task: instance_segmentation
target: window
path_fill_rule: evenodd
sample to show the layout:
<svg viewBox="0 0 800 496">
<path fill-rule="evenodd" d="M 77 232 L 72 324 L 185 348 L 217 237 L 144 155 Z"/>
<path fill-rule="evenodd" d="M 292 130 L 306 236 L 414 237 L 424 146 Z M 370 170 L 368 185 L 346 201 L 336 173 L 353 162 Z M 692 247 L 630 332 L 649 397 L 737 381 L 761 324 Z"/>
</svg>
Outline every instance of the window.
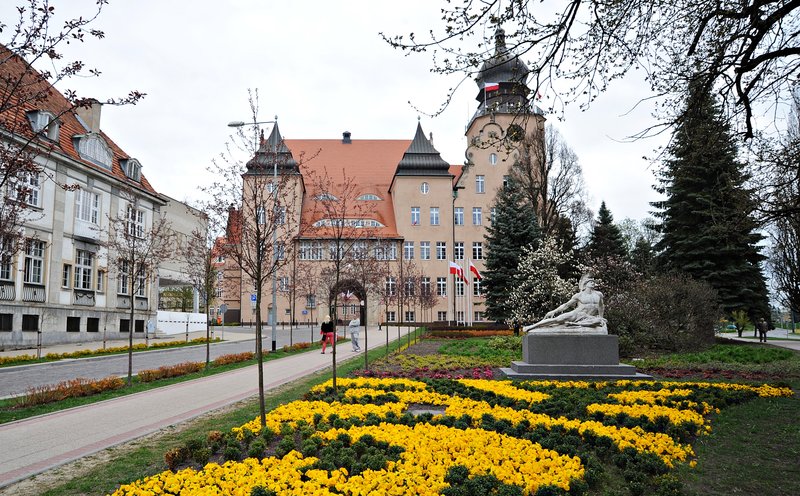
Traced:
<svg viewBox="0 0 800 496">
<path fill-rule="evenodd" d="M 75 195 L 76 207 L 76 218 L 83 221 L 98 224 L 100 203 L 100 195 L 89 191 L 82 190 L 78 190 Z"/>
<path fill-rule="evenodd" d="M 458 279 L 455 284 L 456 290 L 456 296 L 464 296 L 465 294 L 465 286 L 464 281 Z"/>
<path fill-rule="evenodd" d="M 13 314 L 6 313 L 2 313 L 0 316 L 0 331 L 9 332 L 13 330 Z"/>
<path fill-rule="evenodd" d="M 503 189 L 507 189 L 509 185 L 509 181 L 510 179 L 509 175 L 504 175 L 503 178 Z"/>
<path fill-rule="evenodd" d="M 428 241 L 421 241 L 420 244 L 420 259 L 423 260 L 430 260 L 431 256 L 430 247 L 430 242 Z"/>
<path fill-rule="evenodd" d="M 99 332 L 99 323 L 100 319 L 95 317 L 88 317 L 87 320 L 87 332 Z"/>
<path fill-rule="evenodd" d="M 415 226 L 420 224 L 420 207 L 411 207 L 411 225 Z"/>
<path fill-rule="evenodd" d="M 380 197 L 374 194 L 364 194 L 360 196 L 356 199 L 363 201 L 380 201 L 381 199 Z"/>
<path fill-rule="evenodd" d="M 420 281 L 420 292 L 422 296 L 431 296 L 431 277 L 422 277 Z"/>
<path fill-rule="evenodd" d="M 447 297 L 447 282 L 446 277 L 437 277 L 436 282 L 436 292 L 437 296 L 443 297 Z"/>
<path fill-rule="evenodd" d="M 474 321 L 482 321 L 484 320 L 483 313 L 482 311 L 475 311 L 474 314 Z"/>
<path fill-rule="evenodd" d="M 289 276 L 283 276 L 280 278 L 279 287 L 279 291 L 284 292 L 288 292 L 290 288 L 289 280 Z"/>
<path fill-rule="evenodd" d="M 436 242 L 436 259 L 439 260 L 445 260 L 447 259 L 446 252 L 446 242 L 442 242 L 440 241 L 441 242 Z"/>
<path fill-rule="evenodd" d="M 397 245 L 393 243 L 382 243 L 376 245 L 374 249 L 374 255 L 376 260 L 397 260 Z"/>
<path fill-rule="evenodd" d="M 457 321 L 462 322 L 464 322 L 464 312 L 462 311 L 458 311 L 457 314 Z"/>
<path fill-rule="evenodd" d="M 479 297 L 483 295 L 482 294 L 481 280 L 474 280 L 473 283 L 473 296 Z"/>
<path fill-rule="evenodd" d="M 496 208 L 494 207 L 492 207 L 490 211 L 490 222 L 493 226 L 495 224 L 496 220 Z"/>
<path fill-rule="evenodd" d="M 139 183 L 141 179 L 141 165 L 137 160 L 133 159 L 122 159 L 119 161 L 122 169 L 126 176 L 131 179 Z"/>
<path fill-rule="evenodd" d="M 473 225 L 481 225 L 482 223 L 482 208 L 480 207 L 473 207 L 472 212 L 472 221 Z"/>
<path fill-rule="evenodd" d="M 80 317 L 67 317 L 66 324 L 66 332 L 80 332 Z"/>
<path fill-rule="evenodd" d="M 491 153 L 489 156 L 489 163 L 492 165 L 496 165 L 497 163 L 497 154 L 495 153 Z"/>
<path fill-rule="evenodd" d="M 222 298 L 223 296 L 223 288 L 218 286 L 218 287 L 215 288 L 215 298 Z"/>
<path fill-rule="evenodd" d="M 310 258 L 311 246 L 311 242 L 307 241 L 300 241 L 299 258 L 301 260 L 309 260 Z"/>
<path fill-rule="evenodd" d="M 266 188 L 265 188 L 268 194 L 272 194 L 276 189 L 276 185 L 271 181 L 270 181 L 266 184 Z M 317 198 L 320 199 L 320 197 Z"/>
<path fill-rule="evenodd" d="M 404 241 L 403 252 L 403 258 L 406 260 L 410 260 L 414 259 L 414 242 L 412 241 L 406 241 L 405 243 Z"/>
<path fill-rule="evenodd" d="M 120 333 L 126 333 L 130 331 L 130 323 L 129 319 L 120 319 L 119 330 Z"/>
<path fill-rule="evenodd" d="M 394 311 L 387 311 L 386 314 L 386 318 L 387 322 L 396 322 L 396 312 Z"/>
<path fill-rule="evenodd" d="M 463 207 L 455 207 L 454 212 L 454 224 L 457 225 L 463 225 L 464 223 L 464 211 Z"/>
<path fill-rule="evenodd" d="M 91 290 L 92 286 L 93 253 L 85 250 L 76 250 L 75 277 L 74 289 Z"/>
<path fill-rule="evenodd" d="M 257 224 L 260 225 L 265 225 L 266 223 L 266 210 L 264 206 L 260 205 L 256 207 L 256 214 Z"/>
<path fill-rule="evenodd" d="M 97 292 L 100 293 L 104 292 L 104 284 L 106 273 L 104 270 L 98 270 L 97 274 L 96 289 Z"/>
<path fill-rule="evenodd" d="M 368 246 L 366 241 L 360 240 L 355 242 L 354 242 L 352 246 L 353 256 L 354 259 L 361 260 L 368 258 Z"/>
<path fill-rule="evenodd" d="M 318 241 L 312 241 L 310 249 L 310 260 L 322 260 L 324 252 L 322 242 Z"/>
<path fill-rule="evenodd" d="M 316 295 L 314 294 L 310 294 L 306 295 L 306 308 L 310 308 L 312 309 L 316 308 Z"/>
<path fill-rule="evenodd" d="M 0 238 L 0 280 L 12 280 L 12 260 L 10 255 L 11 249 L 11 245 L 8 239 L 4 238 Z"/>
<path fill-rule="evenodd" d="M 24 270 L 24 283 L 43 284 L 44 242 L 31 239 L 27 239 L 25 247 Z"/>
<path fill-rule="evenodd" d="M 41 194 L 40 179 L 38 173 L 30 172 L 32 173 L 22 173 L 16 178 L 9 178 L 13 189 L 10 195 L 18 201 L 34 207 L 41 207 Z"/>
<path fill-rule="evenodd" d="M 93 162 L 103 166 L 110 170 L 112 166 L 112 153 L 102 138 L 96 135 L 89 135 L 80 138 L 78 145 L 78 153 L 82 158 Z"/>
<path fill-rule="evenodd" d="M 475 181 L 476 189 L 476 193 L 485 193 L 485 176 L 481 175 L 477 175 Z"/>
<path fill-rule="evenodd" d="M 420 192 L 423 194 L 428 194 L 429 192 L 429 184 L 426 182 L 422 182 L 420 186 Z"/>
<path fill-rule="evenodd" d="M 51 112 L 38 110 L 40 111 L 32 111 L 28 112 L 28 116 L 32 128 L 35 133 L 40 133 L 47 138 L 51 140 L 58 140 L 58 136 L 60 125 L 60 123 Z"/>
<path fill-rule="evenodd" d="M 415 296 L 415 281 L 412 277 L 412 279 L 407 279 L 404 284 L 404 296 L 407 297 L 411 297 Z"/>
<path fill-rule="evenodd" d="M 463 260 L 464 258 L 464 242 L 455 242 L 454 247 L 454 259 L 457 260 Z"/>
<path fill-rule="evenodd" d="M 472 249 L 472 259 L 476 260 L 480 260 L 483 259 L 483 251 L 482 242 L 473 242 Z"/>
<path fill-rule="evenodd" d="M 138 238 L 144 238 L 144 212 L 136 208 L 132 205 L 129 205 L 127 209 L 127 231 L 128 235 Z"/>
<path fill-rule="evenodd" d="M 413 311 L 406 311 L 405 313 L 405 317 L 404 321 L 407 322 L 415 322 L 415 312 Z"/>
<path fill-rule="evenodd" d="M 275 256 L 276 260 L 284 260 L 285 258 L 285 244 L 282 242 L 278 242 L 275 246 Z"/>
<path fill-rule="evenodd" d="M 342 260 L 344 253 L 344 249 L 341 245 L 337 245 L 337 241 L 331 241 L 328 248 L 329 254 L 329 258 L 332 260 Z"/>
<path fill-rule="evenodd" d="M 439 225 L 439 208 L 437 207 L 431 207 L 430 210 L 430 221 L 431 225 Z"/>
<path fill-rule="evenodd" d="M 67 289 L 71 287 L 71 283 L 72 265 L 70 264 L 64 264 L 62 270 L 62 288 L 67 288 Z"/>
<path fill-rule="evenodd" d="M 128 262 L 124 260 L 120 262 L 119 269 L 119 274 L 117 279 L 118 283 L 118 287 L 117 290 L 118 294 L 128 295 L 130 291 L 130 283 L 131 283 L 129 270 L 128 266 L 129 266 Z"/>
<path fill-rule="evenodd" d="M 388 296 L 396 296 L 396 278 L 393 276 L 389 276 L 385 278 L 385 294 Z"/>
<path fill-rule="evenodd" d="M 38 324 L 39 326 L 39 316 L 35 314 L 22 314 L 22 331 L 38 331 L 39 329 Z"/>
<path fill-rule="evenodd" d="M 447 312 L 445 311 L 438 311 L 437 314 L 437 321 L 446 321 L 447 319 Z"/>
<path fill-rule="evenodd" d="M 136 321 L 135 319 L 135 329 L 134 329 L 136 333 L 143 333 L 144 331 L 144 320 L 137 319 Z"/>
<path fill-rule="evenodd" d="M 277 225 L 284 225 L 286 222 L 286 218 L 287 208 L 284 206 L 275 207 L 277 208 L 277 222 L 276 220 Z"/>
<path fill-rule="evenodd" d="M 314 200 L 321 201 L 338 201 L 337 197 L 331 194 L 326 192 L 327 193 L 322 193 L 316 196 Z M 274 190 L 274 185 L 273 188 Z"/>
</svg>

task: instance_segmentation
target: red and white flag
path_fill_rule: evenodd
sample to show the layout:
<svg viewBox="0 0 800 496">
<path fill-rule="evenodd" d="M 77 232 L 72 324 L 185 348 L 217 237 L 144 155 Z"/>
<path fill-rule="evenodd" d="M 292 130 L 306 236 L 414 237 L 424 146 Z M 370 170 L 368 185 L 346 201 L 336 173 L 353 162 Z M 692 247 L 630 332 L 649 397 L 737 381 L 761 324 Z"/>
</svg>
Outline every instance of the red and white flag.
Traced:
<svg viewBox="0 0 800 496">
<path fill-rule="evenodd" d="M 491 91 L 496 91 L 500 89 L 499 83 L 484 83 L 484 89 L 486 92 Z"/>
<path fill-rule="evenodd" d="M 460 279 L 465 282 L 467 282 L 463 268 L 455 262 L 449 262 L 449 273 L 454 274 Z"/>
<path fill-rule="evenodd" d="M 470 272 L 472 272 L 477 280 L 482 280 L 482 277 L 476 266 L 470 260 L 469 264 L 469 268 Z"/>
</svg>

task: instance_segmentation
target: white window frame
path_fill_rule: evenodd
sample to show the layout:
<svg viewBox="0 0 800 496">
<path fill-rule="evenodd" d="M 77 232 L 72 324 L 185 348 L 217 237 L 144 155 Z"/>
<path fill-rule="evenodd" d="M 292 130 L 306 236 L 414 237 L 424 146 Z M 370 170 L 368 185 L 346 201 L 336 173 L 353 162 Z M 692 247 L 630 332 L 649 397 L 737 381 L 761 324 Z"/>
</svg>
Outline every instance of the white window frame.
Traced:
<svg viewBox="0 0 800 496">
<path fill-rule="evenodd" d="M 454 247 L 454 260 L 463 260 L 464 258 L 464 242 L 455 242 Z"/>
<path fill-rule="evenodd" d="M 45 244 L 43 241 L 32 239 L 27 239 L 25 244 L 23 282 L 33 284 L 44 284 L 44 262 Z"/>
<path fill-rule="evenodd" d="M 455 207 L 454 212 L 454 225 L 461 226 L 459 225 L 464 225 L 464 208 L 462 207 Z"/>
<path fill-rule="evenodd" d="M 446 247 L 447 243 L 443 241 L 437 241 L 436 244 L 436 259 L 439 260 L 446 260 L 447 258 L 447 253 L 446 255 L 447 250 Z"/>
<path fill-rule="evenodd" d="M 9 193 L 12 198 L 33 207 L 40 208 L 42 200 L 41 187 L 41 182 L 39 173 L 35 172 L 20 173 L 18 177 L 9 179 L 9 187 L 14 189 Z"/>
<path fill-rule="evenodd" d="M 79 220 L 97 225 L 100 218 L 100 194 L 81 189 L 75 192 L 76 214 L 76 218 Z"/>
<path fill-rule="evenodd" d="M 430 224 L 433 226 L 438 226 L 440 222 L 439 213 L 439 207 L 430 207 Z"/>
<path fill-rule="evenodd" d="M 396 278 L 393 276 L 385 276 L 385 294 L 388 296 L 396 296 L 396 292 L 397 284 Z"/>
<path fill-rule="evenodd" d="M 85 290 L 93 290 L 93 274 L 94 254 L 87 250 L 83 250 L 77 249 L 75 258 L 74 283 L 73 287 L 76 289 Z"/>
<path fill-rule="evenodd" d="M 481 242 L 473 242 L 472 247 L 472 259 L 475 260 L 482 260 L 483 258 L 483 243 Z"/>
<path fill-rule="evenodd" d="M 436 282 L 436 291 L 437 296 L 443 297 L 447 297 L 447 277 L 437 277 Z"/>
<path fill-rule="evenodd" d="M 404 260 L 414 260 L 414 241 L 405 241 L 403 247 L 403 256 Z"/>
<path fill-rule="evenodd" d="M 431 247 L 429 241 L 420 241 L 420 260 L 431 260 Z"/>
<path fill-rule="evenodd" d="M 0 280 L 9 281 L 13 280 L 12 277 L 12 258 L 10 255 L 11 248 L 9 240 L 3 237 L 4 238 L 0 238 Z"/>
<path fill-rule="evenodd" d="M 135 207 L 135 206 L 131 204 L 127 206 L 126 217 L 126 230 L 128 235 L 140 239 L 144 238 L 144 211 Z"/>
<path fill-rule="evenodd" d="M 476 175 L 475 182 L 476 189 L 476 193 L 481 194 L 485 193 L 485 176 L 483 175 Z"/>
<path fill-rule="evenodd" d="M 473 225 L 482 225 L 482 207 L 473 207 L 472 212 L 472 219 Z"/>
<path fill-rule="evenodd" d="M 430 190 L 429 183 L 425 182 L 422 182 L 420 186 L 420 191 L 421 193 L 426 195 L 428 194 Z"/>
<path fill-rule="evenodd" d="M 414 226 L 419 226 L 420 224 L 420 207 L 411 207 L 411 225 Z"/>
</svg>

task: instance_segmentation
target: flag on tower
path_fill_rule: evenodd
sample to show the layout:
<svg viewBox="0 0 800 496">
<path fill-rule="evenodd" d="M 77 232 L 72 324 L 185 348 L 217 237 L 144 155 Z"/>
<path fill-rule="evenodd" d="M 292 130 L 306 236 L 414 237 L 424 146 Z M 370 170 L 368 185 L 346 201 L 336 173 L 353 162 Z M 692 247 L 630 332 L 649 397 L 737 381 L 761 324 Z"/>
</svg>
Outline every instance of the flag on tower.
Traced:
<svg viewBox="0 0 800 496">
<path fill-rule="evenodd" d="M 484 89 L 486 92 L 491 91 L 496 91 L 500 89 L 499 83 L 485 83 L 484 85 Z"/>
</svg>

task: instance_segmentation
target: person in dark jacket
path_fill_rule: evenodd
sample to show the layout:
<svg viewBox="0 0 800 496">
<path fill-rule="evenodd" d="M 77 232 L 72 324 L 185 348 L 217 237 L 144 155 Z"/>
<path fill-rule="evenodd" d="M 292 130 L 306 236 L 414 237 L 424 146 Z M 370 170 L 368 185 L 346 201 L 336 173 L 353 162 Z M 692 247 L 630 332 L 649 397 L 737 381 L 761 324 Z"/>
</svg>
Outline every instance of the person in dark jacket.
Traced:
<svg viewBox="0 0 800 496">
<path fill-rule="evenodd" d="M 324 354 L 328 344 L 332 346 L 334 345 L 335 333 L 335 329 L 330 316 L 327 314 L 321 326 L 322 342 L 322 354 Z"/>
</svg>

